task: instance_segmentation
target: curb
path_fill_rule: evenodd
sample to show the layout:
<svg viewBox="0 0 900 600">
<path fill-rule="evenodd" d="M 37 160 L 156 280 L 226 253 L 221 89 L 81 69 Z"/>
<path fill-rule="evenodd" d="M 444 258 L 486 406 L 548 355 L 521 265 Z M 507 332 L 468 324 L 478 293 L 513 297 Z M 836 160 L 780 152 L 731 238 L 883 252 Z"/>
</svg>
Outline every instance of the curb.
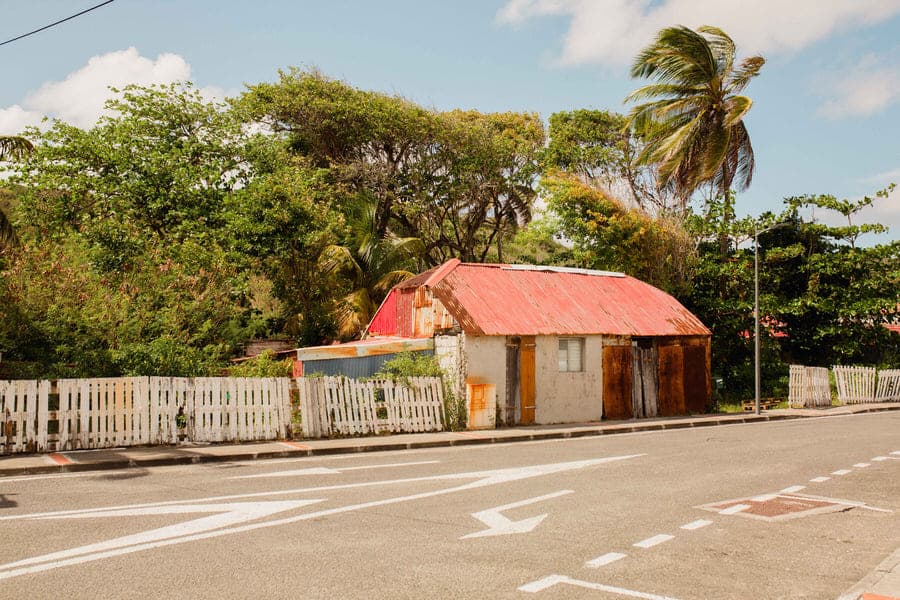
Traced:
<svg viewBox="0 0 900 600">
<path fill-rule="evenodd" d="M 834 417 L 900 410 L 900 403 L 896 406 L 866 408 L 833 415 L 816 415 L 794 414 L 730 416 L 721 418 L 698 421 L 692 420 L 676 420 L 626 426 L 609 425 L 605 427 L 545 432 L 538 431 L 511 435 L 432 441 L 369 444 L 361 443 L 353 445 L 317 448 L 256 452 L 241 452 L 234 454 L 212 455 L 187 455 L 158 458 L 117 460 L 28 467 L 0 468 L 0 477 L 45 474 L 112 470 L 241 461 L 363 453 L 475 445 L 480 445 L 605 436 L 632 433 L 710 427 L 715 426 L 826 417 Z"/>
</svg>

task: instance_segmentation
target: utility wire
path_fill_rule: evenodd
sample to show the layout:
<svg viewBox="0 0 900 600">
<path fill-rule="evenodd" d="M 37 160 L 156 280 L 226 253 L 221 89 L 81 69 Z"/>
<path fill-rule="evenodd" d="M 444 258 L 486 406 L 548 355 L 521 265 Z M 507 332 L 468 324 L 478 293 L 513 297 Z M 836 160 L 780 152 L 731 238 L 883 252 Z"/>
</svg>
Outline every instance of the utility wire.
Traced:
<svg viewBox="0 0 900 600">
<path fill-rule="evenodd" d="M 19 40 L 45 30 L 80 16 L 110 3 L 115 0 L 106 0 L 106 1 L 82 11 L 78 13 L 45 26 L 40 28 L 13 38 L 2 42 L 0 46 Z"/>
</svg>

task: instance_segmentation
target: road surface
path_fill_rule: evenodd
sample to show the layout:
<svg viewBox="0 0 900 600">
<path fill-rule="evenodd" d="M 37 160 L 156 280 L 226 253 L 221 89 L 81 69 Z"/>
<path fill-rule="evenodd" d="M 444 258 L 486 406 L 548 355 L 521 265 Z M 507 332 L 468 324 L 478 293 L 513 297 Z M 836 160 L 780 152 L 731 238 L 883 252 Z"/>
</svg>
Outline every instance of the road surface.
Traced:
<svg viewBox="0 0 900 600">
<path fill-rule="evenodd" d="M 900 546 L 900 413 L 887 413 L 535 442 L 262 461 L 0 478 L 0 598 L 518 598 L 523 599 L 592 598 L 701 599 L 837 598 Z"/>
</svg>

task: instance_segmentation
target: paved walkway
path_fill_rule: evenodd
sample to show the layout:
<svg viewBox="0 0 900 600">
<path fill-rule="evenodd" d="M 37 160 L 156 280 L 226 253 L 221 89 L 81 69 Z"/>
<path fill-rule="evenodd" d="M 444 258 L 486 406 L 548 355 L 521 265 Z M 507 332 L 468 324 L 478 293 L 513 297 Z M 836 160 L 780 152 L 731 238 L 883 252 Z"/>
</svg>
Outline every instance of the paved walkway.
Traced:
<svg viewBox="0 0 900 600">
<path fill-rule="evenodd" d="M 476 444 L 485 444 L 568 438 L 648 431 L 711 426 L 802 418 L 834 416 L 895 410 L 900 410 L 900 403 L 857 405 L 819 409 L 769 410 L 760 415 L 750 413 L 726 414 L 543 426 L 534 426 L 475 431 L 404 434 L 317 440 L 303 440 L 232 444 L 183 444 L 176 446 L 137 447 L 71 451 L 43 454 L 19 455 L 0 457 L 0 477 L 6 476 L 199 463 L 380 451 Z"/>
</svg>

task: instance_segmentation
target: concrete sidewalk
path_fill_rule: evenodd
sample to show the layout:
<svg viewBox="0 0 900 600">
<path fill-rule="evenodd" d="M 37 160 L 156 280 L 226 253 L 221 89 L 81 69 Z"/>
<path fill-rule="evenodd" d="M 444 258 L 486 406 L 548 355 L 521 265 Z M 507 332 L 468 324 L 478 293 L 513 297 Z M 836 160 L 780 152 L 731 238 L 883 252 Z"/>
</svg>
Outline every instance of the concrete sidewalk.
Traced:
<svg viewBox="0 0 900 600">
<path fill-rule="evenodd" d="M 769 410 L 758 416 L 751 413 L 725 414 L 544 426 L 534 426 L 475 431 L 404 434 L 317 440 L 281 441 L 233 444 L 183 444 L 176 446 L 135 447 L 70 451 L 51 453 L 0 457 L 0 477 L 21 475 L 145 467 L 212 462 L 235 461 L 381 451 L 568 438 L 770 421 L 790 419 L 848 415 L 900 409 L 900 403 L 885 403 L 814 409 Z"/>
</svg>

